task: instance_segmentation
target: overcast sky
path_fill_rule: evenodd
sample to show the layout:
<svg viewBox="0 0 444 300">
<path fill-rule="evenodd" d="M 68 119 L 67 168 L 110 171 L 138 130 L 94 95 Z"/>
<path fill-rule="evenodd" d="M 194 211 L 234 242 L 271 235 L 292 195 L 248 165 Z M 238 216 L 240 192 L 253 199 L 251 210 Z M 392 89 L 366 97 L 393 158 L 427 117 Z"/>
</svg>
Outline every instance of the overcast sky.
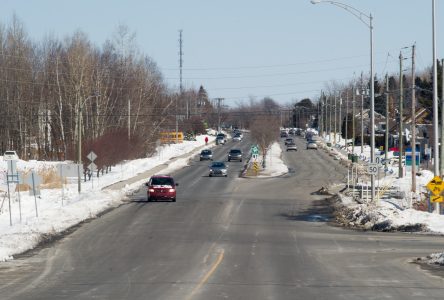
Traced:
<svg viewBox="0 0 444 300">
<path fill-rule="evenodd" d="M 368 75 L 370 67 L 370 30 L 361 21 L 345 10 L 327 3 L 312 5 L 309 0 L 226 0 L 222 1 L 200 0 L 140 0 L 78 0 L 74 1 L 46 0 L 3 0 L 0 13 L 2 23 L 8 24 L 14 12 L 23 23 L 32 40 L 40 42 L 45 35 L 52 34 L 61 39 L 77 30 L 83 31 L 98 47 L 111 37 L 119 24 L 123 24 L 136 34 L 136 41 L 140 51 L 150 56 L 158 65 L 171 88 L 179 88 L 179 29 L 183 29 L 183 80 L 186 87 L 198 87 L 202 85 L 207 89 L 210 98 L 223 97 L 229 106 L 252 97 L 260 99 L 268 95 L 282 104 L 290 103 L 307 97 L 315 99 L 330 81 L 347 82 L 361 73 Z M 399 72 L 399 54 L 402 48 L 417 44 L 417 69 L 422 70 L 432 65 L 432 0 L 348 0 L 343 2 L 367 14 L 371 13 L 374 19 L 375 74 L 395 74 Z M 444 3 L 436 0 L 437 56 L 440 60 L 444 55 Z M 409 68 L 412 60 L 405 60 L 405 69 Z M 404 49 L 404 56 L 410 56 L 410 49 Z"/>
</svg>

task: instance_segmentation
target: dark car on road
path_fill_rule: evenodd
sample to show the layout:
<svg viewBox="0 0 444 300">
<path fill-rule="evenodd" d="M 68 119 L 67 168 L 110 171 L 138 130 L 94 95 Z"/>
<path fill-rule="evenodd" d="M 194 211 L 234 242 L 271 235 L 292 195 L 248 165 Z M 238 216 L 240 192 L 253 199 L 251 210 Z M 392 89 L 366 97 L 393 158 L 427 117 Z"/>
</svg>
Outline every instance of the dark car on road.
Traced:
<svg viewBox="0 0 444 300">
<path fill-rule="evenodd" d="M 297 151 L 297 147 L 295 143 L 293 142 L 289 143 L 287 143 L 286 148 L 287 146 L 286 150 L 287 152 L 290 151 Z"/>
<path fill-rule="evenodd" d="M 201 151 L 200 156 L 200 161 L 205 160 L 212 160 L 213 155 L 212 150 L 209 149 L 205 149 Z"/>
<path fill-rule="evenodd" d="M 284 142 L 285 144 L 286 145 L 290 143 L 294 143 L 294 140 L 291 138 L 286 138 Z"/>
<path fill-rule="evenodd" d="M 236 160 L 242 162 L 242 151 L 239 149 L 231 149 L 228 154 L 228 161 Z"/>
<path fill-rule="evenodd" d="M 217 162 L 213 162 L 209 167 L 210 168 L 209 177 L 216 176 L 222 176 L 227 177 L 227 166 L 224 162 L 216 161 Z"/>
<path fill-rule="evenodd" d="M 153 175 L 150 179 L 145 185 L 147 186 L 147 197 L 148 201 L 159 200 L 171 200 L 172 202 L 176 202 L 176 186 L 178 186 L 178 183 L 175 183 L 173 178 L 168 175 Z"/>
</svg>

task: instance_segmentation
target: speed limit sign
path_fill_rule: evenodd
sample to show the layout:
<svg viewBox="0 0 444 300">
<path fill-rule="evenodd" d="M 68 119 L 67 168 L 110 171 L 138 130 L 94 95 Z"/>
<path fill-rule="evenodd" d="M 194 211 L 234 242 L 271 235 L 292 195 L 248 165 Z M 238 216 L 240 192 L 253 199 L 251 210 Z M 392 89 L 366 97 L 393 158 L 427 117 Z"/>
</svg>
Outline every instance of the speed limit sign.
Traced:
<svg viewBox="0 0 444 300">
<path fill-rule="evenodd" d="M 367 169 L 367 173 L 371 175 L 376 175 L 378 171 L 378 164 L 376 163 L 370 163 L 369 165 L 368 163 Z"/>
</svg>

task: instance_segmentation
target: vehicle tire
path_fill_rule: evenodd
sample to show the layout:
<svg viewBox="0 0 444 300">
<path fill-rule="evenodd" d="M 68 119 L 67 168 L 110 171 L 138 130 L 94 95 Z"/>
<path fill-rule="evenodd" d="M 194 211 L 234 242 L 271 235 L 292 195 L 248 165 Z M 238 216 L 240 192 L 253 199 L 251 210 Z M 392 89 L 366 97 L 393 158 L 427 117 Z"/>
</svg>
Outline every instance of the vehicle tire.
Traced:
<svg viewBox="0 0 444 300">
<path fill-rule="evenodd" d="M 224 176 L 227 177 L 227 175 Z"/>
<path fill-rule="evenodd" d="M 212 174 L 209 174 L 209 177 L 212 177 Z"/>
<path fill-rule="evenodd" d="M 173 197 L 172 202 L 176 202 L 176 198 L 174 198 Z"/>
<path fill-rule="evenodd" d="M 147 202 L 152 202 L 152 198 L 151 197 L 147 197 Z"/>
<path fill-rule="evenodd" d="M 240 159 L 240 162 L 242 162 L 242 159 Z"/>
<path fill-rule="evenodd" d="M 200 161 L 202 161 L 202 158 L 200 158 Z"/>
</svg>

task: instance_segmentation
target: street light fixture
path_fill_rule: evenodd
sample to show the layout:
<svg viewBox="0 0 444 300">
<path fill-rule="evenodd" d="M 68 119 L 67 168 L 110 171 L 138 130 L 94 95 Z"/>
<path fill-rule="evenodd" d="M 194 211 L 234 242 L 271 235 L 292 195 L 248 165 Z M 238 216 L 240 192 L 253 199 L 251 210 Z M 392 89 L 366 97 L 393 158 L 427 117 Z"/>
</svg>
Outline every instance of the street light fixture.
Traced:
<svg viewBox="0 0 444 300">
<path fill-rule="evenodd" d="M 81 189 L 81 171 L 80 171 L 82 167 L 82 125 L 82 112 L 84 104 L 91 98 L 101 96 L 97 92 L 87 97 L 83 102 L 79 99 L 77 117 L 78 115 L 78 145 L 77 143 L 78 149 L 77 153 L 78 155 L 78 160 L 77 158 L 78 164 L 78 192 L 80 195 Z"/>
<path fill-rule="evenodd" d="M 353 7 L 349 5 L 340 2 L 325 0 L 311 0 L 311 4 L 328 3 L 334 5 L 343 9 L 355 16 L 357 18 L 365 25 L 369 28 L 370 32 L 370 80 L 371 84 L 370 91 L 371 103 L 370 107 L 371 133 L 371 163 L 375 163 L 375 140 L 374 117 L 374 74 L 373 51 L 373 18 L 371 14 L 368 15 Z M 375 175 L 371 175 L 371 197 L 372 203 L 375 199 Z"/>
</svg>

